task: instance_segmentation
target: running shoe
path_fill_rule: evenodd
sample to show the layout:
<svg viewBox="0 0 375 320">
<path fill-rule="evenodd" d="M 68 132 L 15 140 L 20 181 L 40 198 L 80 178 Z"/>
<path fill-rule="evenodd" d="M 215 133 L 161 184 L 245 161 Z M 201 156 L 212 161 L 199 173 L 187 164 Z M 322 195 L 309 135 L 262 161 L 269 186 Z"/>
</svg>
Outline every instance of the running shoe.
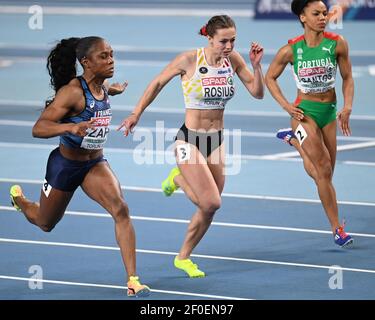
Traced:
<svg viewBox="0 0 375 320">
<path fill-rule="evenodd" d="M 162 183 L 162 189 L 165 195 L 166 196 L 170 196 L 179 188 L 174 182 L 174 178 L 181 173 L 178 167 L 174 167 L 170 172 L 168 176 Z"/>
<path fill-rule="evenodd" d="M 205 273 L 202 271 L 198 269 L 198 265 L 193 263 L 190 259 L 185 259 L 181 260 L 177 258 L 179 257 L 175 257 L 174 262 L 174 266 L 177 268 L 186 272 L 190 278 L 200 278 L 205 277 Z"/>
<path fill-rule="evenodd" d="M 290 142 L 292 138 L 296 138 L 296 137 L 292 129 L 293 128 L 284 128 L 277 131 L 276 137 L 282 140 L 290 145 L 293 145 Z"/>
<path fill-rule="evenodd" d="M 127 284 L 128 289 L 127 291 L 127 295 L 130 297 L 146 297 L 150 295 L 151 291 L 149 287 L 140 283 L 139 278 L 138 276 L 131 276 Z"/>
<path fill-rule="evenodd" d="M 336 229 L 335 235 L 334 238 L 334 242 L 341 247 L 344 247 L 353 243 L 353 238 L 344 231 L 345 222 L 344 221 L 343 225 Z"/>
<path fill-rule="evenodd" d="M 10 189 L 10 197 L 12 206 L 18 211 L 21 211 L 21 208 L 16 204 L 15 199 L 17 197 L 23 197 L 24 199 L 23 191 L 22 193 L 22 188 L 18 185 L 13 185 Z"/>
</svg>

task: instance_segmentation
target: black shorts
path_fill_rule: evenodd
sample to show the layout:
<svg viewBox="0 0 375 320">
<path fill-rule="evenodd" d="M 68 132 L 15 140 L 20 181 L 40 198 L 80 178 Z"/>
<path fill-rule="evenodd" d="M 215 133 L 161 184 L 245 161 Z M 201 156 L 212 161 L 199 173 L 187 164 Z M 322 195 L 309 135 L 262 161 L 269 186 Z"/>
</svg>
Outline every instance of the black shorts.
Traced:
<svg viewBox="0 0 375 320">
<path fill-rule="evenodd" d="M 223 130 L 221 130 L 214 132 L 209 132 L 205 133 L 192 130 L 188 129 L 184 123 L 177 133 L 175 140 L 181 140 L 189 143 L 196 146 L 203 156 L 207 159 L 213 151 L 217 149 L 224 141 Z"/>
<path fill-rule="evenodd" d="M 47 165 L 46 176 L 45 174 L 46 183 L 56 189 L 67 192 L 74 192 L 82 183 L 86 175 L 93 166 L 102 161 L 108 161 L 102 156 L 98 157 L 98 158 L 86 161 L 82 161 L 70 160 L 62 156 L 58 147 L 50 153 Z"/>
</svg>

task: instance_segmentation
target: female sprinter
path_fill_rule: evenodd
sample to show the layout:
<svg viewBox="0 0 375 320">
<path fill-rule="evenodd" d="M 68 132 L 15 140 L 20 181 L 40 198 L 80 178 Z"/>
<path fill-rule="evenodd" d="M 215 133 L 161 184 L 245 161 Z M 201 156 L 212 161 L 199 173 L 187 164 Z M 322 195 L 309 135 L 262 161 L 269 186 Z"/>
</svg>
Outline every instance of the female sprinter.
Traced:
<svg viewBox="0 0 375 320">
<path fill-rule="evenodd" d="M 106 79 L 111 78 L 114 73 L 114 61 L 112 47 L 101 37 L 65 38 L 50 52 L 48 59 L 47 66 L 51 79 L 51 83 L 56 93 L 54 99 L 44 110 L 34 126 L 32 132 L 34 137 L 45 138 L 60 136 L 60 144 L 50 155 L 48 160 L 45 179 L 40 196 L 40 204 L 31 202 L 23 195 L 21 187 L 16 185 L 11 188 L 10 193 L 13 206 L 24 214 L 29 221 L 47 232 L 51 231 L 63 216 L 67 206 L 71 199 L 76 189 L 80 186 L 87 195 L 106 209 L 114 219 L 116 236 L 128 277 L 128 296 L 148 296 L 151 290 L 139 282 L 136 271 L 135 234 L 129 214 L 129 209 L 123 198 L 119 182 L 110 167 L 107 161 L 103 156 L 103 148 L 107 138 L 111 117 L 111 111 L 108 95 L 123 93 L 127 83 L 108 86 Z M 76 76 L 76 59 L 84 69 L 81 76 Z"/>
<path fill-rule="evenodd" d="M 354 87 L 348 50 L 348 45 L 344 37 L 324 31 L 328 22 L 328 10 L 324 2 L 316 0 L 293 0 L 291 6 L 292 10 L 298 17 L 304 29 L 304 34 L 291 40 L 278 51 L 266 74 L 266 85 L 275 99 L 291 116 L 292 131 L 279 131 L 278 137 L 286 139 L 298 149 L 303 159 L 306 172 L 313 178 L 317 186 L 319 196 L 331 226 L 335 243 L 342 247 L 352 243 L 353 239 L 344 230 L 344 223 L 340 225 L 338 215 L 338 209 L 335 190 L 332 183 L 332 179 L 336 158 L 336 96 L 335 87 L 337 66 L 339 67 L 343 82 L 344 107 L 338 114 L 339 125 L 344 135 L 350 135 L 349 119 L 352 109 Z M 289 62 L 292 66 L 293 72 L 297 87 L 297 98 L 294 103 L 290 103 L 284 96 L 278 84 L 277 79 Z"/>
<path fill-rule="evenodd" d="M 221 207 L 221 194 L 224 186 L 225 174 L 224 170 L 225 162 L 225 150 L 223 142 L 223 116 L 225 106 L 235 93 L 234 80 L 235 73 L 240 79 L 253 97 L 262 99 L 264 94 L 264 80 L 260 63 L 263 55 L 263 48 L 254 42 L 250 49 L 250 59 L 254 72 L 252 73 L 239 53 L 234 50 L 236 35 L 235 23 L 228 15 L 213 16 L 205 26 L 201 28 L 199 33 L 207 38 L 207 46 L 196 50 L 185 52 L 177 56 L 149 85 L 130 116 L 123 121 L 119 129 L 125 126 L 125 135 L 132 131 L 142 113 L 151 103 L 167 83 L 175 76 L 181 76 L 186 111 L 185 122 L 177 133 L 175 145 L 177 168 L 172 169 L 168 177 L 162 184 L 163 191 L 169 197 L 179 186 L 197 207 L 189 225 L 186 236 L 179 253 L 175 258 L 174 263 L 175 267 L 186 272 L 189 277 L 204 277 L 205 273 L 199 269 L 189 258 L 192 252 L 207 231 L 213 219 L 215 212 Z"/>
</svg>

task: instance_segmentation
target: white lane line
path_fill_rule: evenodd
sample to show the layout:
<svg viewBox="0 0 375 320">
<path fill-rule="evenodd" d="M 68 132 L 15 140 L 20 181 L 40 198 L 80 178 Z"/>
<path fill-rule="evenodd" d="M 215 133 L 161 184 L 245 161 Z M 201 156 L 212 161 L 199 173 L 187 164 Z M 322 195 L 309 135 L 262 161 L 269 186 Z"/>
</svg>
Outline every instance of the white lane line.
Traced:
<svg viewBox="0 0 375 320">
<path fill-rule="evenodd" d="M 260 200 L 282 201 L 285 202 L 293 202 L 310 203 L 319 204 L 322 202 L 318 199 L 297 198 L 289 197 L 270 196 L 252 195 L 233 193 L 222 193 L 222 197 L 235 198 L 243 199 Z M 162 193 L 160 188 L 145 187 L 129 186 L 121 185 L 121 189 L 125 191 L 149 192 Z M 0 182 L 15 183 L 20 183 L 37 184 L 41 185 L 43 182 L 42 180 L 24 179 L 0 178 Z M 362 202 L 354 201 L 338 200 L 338 204 L 343 205 L 364 206 L 375 207 L 375 202 Z M 182 195 L 185 194 L 179 190 L 174 193 Z"/>
<path fill-rule="evenodd" d="M 269 132 L 247 131 L 239 129 L 234 130 L 230 129 L 224 129 L 224 135 L 231 136 L 252 137 L 269 138 L 276 139 L 276 136 L 275 132 Z M 155 127 L 143 126 L 137 126 L 136 131 L 141 132 L 149 132 L 156 133 L 169 134 L 176 133 L 180 128 L 168 127 L 164 127 L 164 122 L 157 120 Z M 35 121 L 22 120 L 0 119 L 0 126 L 8 126 L 29 127 L 33 127 Z M 359 137 L 361 136 L 354 137 L 338 136 L 336 140 L 343 141 L 366 141 L 373 142 L 375 141 L 375 137 Z M 116 131 L 119 125 L 110 125 L 110 129 Z M 158 122 L 161 125 L 157 125 Z"/>
<path fill-rule="evenodd" d="M 337 146 L 337 152 L 352 150 L 370 148 L 375 146 L 375 141 L 374 139 L 371 141 L 349 144 Z M 295 157 L 300 155 L 297 151 L 293 151 L 291 152 L 280 153 L 261 156 L 263 158 L 261 159 L 270 160 L 275 160 L 284 158 Z M 351 162 L 345 161 L 346 164 L 352 164 L 354 165 L 358 163 L 356 162 Z M 365 165 L 365 161 L 360 164 Z"/>
<path fill-rule="evenodd" d="M 352 144 L 342 145 L 337 147 L 337 151 L 344 151 L 351 150 L 368 148 L 373 147 L 375 146 L 375 139 L 374 141 L 370 141 L 366 142 Z"/>
<path fill-rule="evenodd" d="M 259 111 L 233 110 L 226 110 L 225 115 L 245 116 L 274 117 L 290 118 L 290 116 L 285 112 L 270 111 L 270 112 Z M 8 106 L 15 107 L 23 107 L 27 106 L 32 107 L 44 108 L 44 101 L 30 100 L 24 100 L 0 99 L 0 107 L 4 107 Z M 156 105 L 146 111 L 149 113 L 157 113 L 180 114 L 185 114 L 184 108 L 169 108 L 157 107 Z M 358 115 L 352 114 L 350 117 L 351 120 L 362 120 L 371 121 L 375 120 L 375 116 L 369 115 Z M 124 111 L 133 111 L 134 107 L 133 105 L 119 105 L 113 104 L 111 106 L 113 110 Z"/>
<path fill-rule="evenodd" d="M 146 157 L 157 157 L 158 161 L 165 161 L 165 163 L 170 163 L 166 160 L 174 158 L 174 152 L 166 150 L 162 150 L 144 149 L 143 147 L 133 148 L 115 148 L 105 147 L 105 154 L 127 154 L 140 157 L 140 161 L 144 161 Z M 283 161 L 302 161 L 300 158 L 296 159 L 290 157 L 298 156 L 297 151 L 294 152 L 291 152 L 268 155 L 266 155 L 233 154 L 227 153 L 226 158 L 229 163 L 232 161 L 251 160 Z M 32 149 L 51 150 L 57 147 L 57 145 L 29 143 L 0 142 L 0 148 Z M 365 166 L 370 162 L 343 162 L 337 161 L 337 163 L 348 165 L 358 165 Z M 173 141 L 169 141 L 172 147 Z M 157 161 L 154 159 L 148 158 L 152 161 Z M 368 146 L 371 143 L 365 142 Z M 156 162 L 157 164 L 161 164 L 160 162 Z"/>
<path fill-rule="evenodd" d="M 250 18 L 254 17 L 254 11 L 243 9 L 239 10 L 233 9 L 217 9 L 203 8 L 201 9 L 197 8 L 193 9 L 185 8 L 178 9 L 164 8 L 126 8 L 96 7 L 98 8 L 90 7 L 71 7 L 67 6 L 62 7 L 58 6 L 42 6 L 43 14 L 59 15 L 88 15 L 111 16 L 145 16 L 162 17 L 166 16 L 177 17 L 209 17 L 219 14 L 226 14 L 233 17 L 241 17 Z M 29 6 L 0 6 L 0 14 L 29 14 Z"/>
<path fill-rule="evenodd" d="M 349 165 L 368 166 L 375 166 L 375 162 L 371 162 L 355 161 L 344 161 L 341 163 Z"/>
<path fill-rule="evenodd" d="M 299 157 L 300 155 L 298 151 L 291 151 L 289 152 L 278 153 L 274 154 L 264 155 L 261 157 L 265 160 L 277 160 L 294 157 Z"/>
<path fill-rule="evenodd" d="M 210 224 L 214 226 L 238 228 L 251 229 L 273 230 L 282 231 L 299 232 L 306 233 L 329 234 L 333 233 L 330 231 L 314 229 L 299 228 L 262 225 L 231 223 L 214 221 Z M 161 222 L 174 223 L 185 224 L 189 224 L 191 220 L 183 219 L 171 218 L 151 217 L 132 215 L 130 216 L 134 220 L 144 221 Z M 111 215 L 107 213 L 84 212 L 80 211 L 75 211 L 67 210 L 65 213 L 66 215 L 87 217 L 104 218 L 112 219 Z M 375 238 L 375 234 L 371 234 L 357 233 L 350 232 L 350 235 L 360 237 Z M 12 212 L 16 211 L 13 207 L 7 206 L 0 206 L 0 210 Z"/>
<path fill-rule="evenodd" d="M 87 283 L 67 281 L 53 280 L 43 279 L 39 279 L 36 281 L 44 283 L 60 285 L 81 286 L 85 287 L 106 288 L 114 289 L 127 290 L 126 286 L 113 285 L 105 284 L 91 283 Z M 254 300 L 252 299 L 243 298 L 224 296 L 212 295 L 195 293 L 179 291 L 161 290 L 151 288 L 151 299 L 152 297 L 152 293 L 172 294 L 185 296 L 200 297 L 217 299 L 240 300 Z M 24 281 L 28 282 L 32 279 L 29 278 L 13 276 L 5 275 L 0 275 L 0 279 L 7 280 L 11 280 Z"/>
<path fill-rule="evenodd" d="M 375 274 L 375 270 L 367 269 L 363 269 L 344 267 L 340 267 L 340 268 L 332 266 L 311 264 L 288 262 L 268 260 L 253 259 L 243 258 L 239 258 L 223 256 L 219 256 L 196 254 L 191 254 L 192 257 L 208 259 L 227 261 L 231 261 L 251 263 L 269 264 L 276 265 L 298 267 L 312 268 L 323 269 L 338 269 L 343 271 L 347 271 L 363 273 L 368 273 Z M 28 240 L 16 239 L 4 238 L 0 238 L 0 242 L 9 243 L 40 245 L 52 246 L 67 247 L 90 249 L 105 250 L 119 251 L 118 247 L 107 246 L 93 245 L 74 243 L 56 242 L 42 241 Z M 174 252 L 153 250 L 137 249 L 136 252 L 140 253 L 161 255 L 176 256 L 179 252 Z"/>
</svg>

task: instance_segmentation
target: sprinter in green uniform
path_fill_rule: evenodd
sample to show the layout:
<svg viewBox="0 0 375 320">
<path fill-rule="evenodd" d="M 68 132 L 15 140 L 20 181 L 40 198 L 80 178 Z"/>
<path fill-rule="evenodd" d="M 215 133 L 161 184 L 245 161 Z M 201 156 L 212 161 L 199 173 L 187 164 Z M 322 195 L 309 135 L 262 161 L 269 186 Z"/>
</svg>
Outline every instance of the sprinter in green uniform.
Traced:
<svg viewBox="0 0 375 320">
<path fill-rule="evenodd" d="M 351 135 L 349 120 L 352 109 L 354 87 L 348 50 L 348 44 L 342 36 L 324 31 L 329 19 L 329 15 L 327 7 L 323 1 L 311 0 L 293 0 L 291 6 L 292 11 L 297 15 L 304 29 L 304 34 L 288 41 L 278 52 L 271 64 L 265 78 L 267 87 L 275 99 L 291 116 L 291 124 L 292 128 L 279 130 L 277 136 L 294 145 L 303 158 L 305 170 L 314 180 L 317 186 L 319 196 L 331 226 L 335 243 L 342 247 L 352 243 L 353 239 L 344 230 L 344 224 L 340 225 L 339 221 L 336 195 L 332 180 L 333 173 L 336 160 L 336 117 L 343 135 Z M 294 103 L 290 103 L 284 96 L 278 84 L 277 80 L 288 64 L 291 64 L 297 87 L 297 97 Z M 343 83 L 344 106 L 337 114 L 335 85 L 337 67 L 339 67 Z"/>
</svg>

